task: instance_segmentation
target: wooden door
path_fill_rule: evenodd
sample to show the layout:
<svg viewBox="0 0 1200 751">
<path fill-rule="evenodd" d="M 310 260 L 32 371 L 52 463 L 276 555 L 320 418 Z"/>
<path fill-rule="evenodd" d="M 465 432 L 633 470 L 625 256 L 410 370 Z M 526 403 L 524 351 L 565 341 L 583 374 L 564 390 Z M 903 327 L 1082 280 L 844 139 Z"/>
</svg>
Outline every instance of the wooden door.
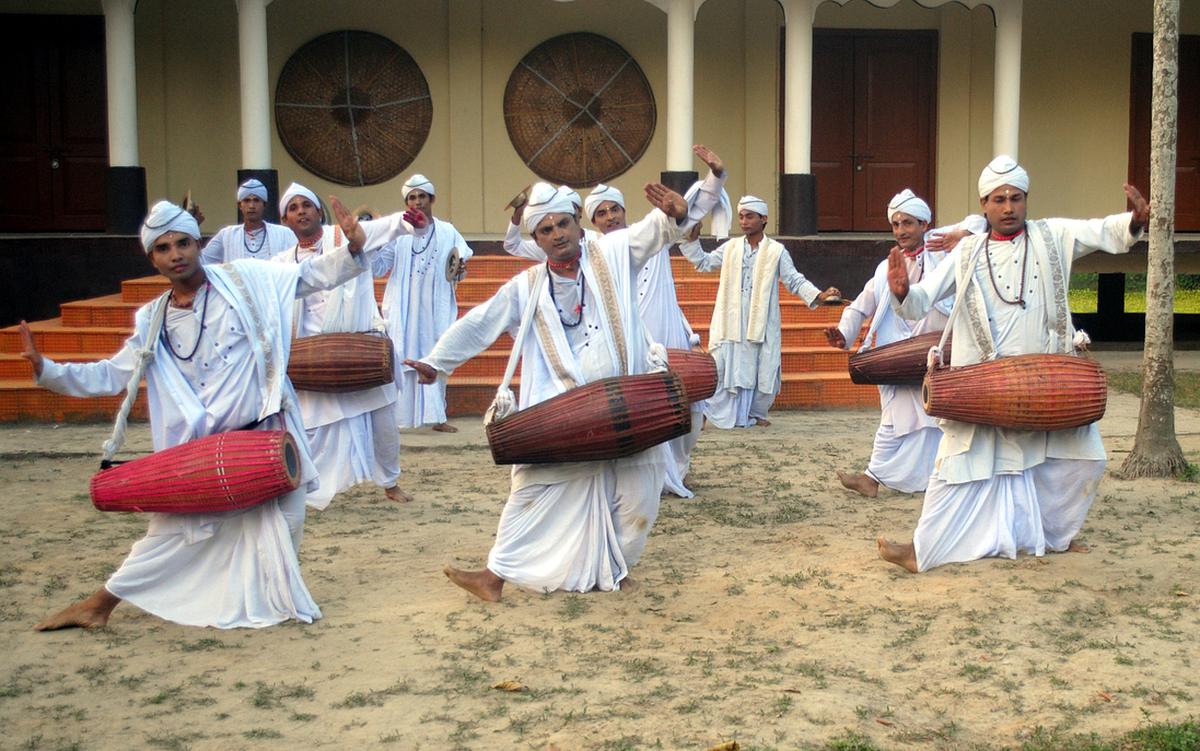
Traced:
<svg viewBox="0 0 1200 751">
<path fill-rule="evenodd" d="M 7 75 L 3 97 L 6 116 L 0 119 L 0 231 L 101 231 L 105 229 L 107 150 L 105 65 L 103 18 L 91 16 L 38 16 L 6 15 L 6 44 L 0 46 L 0 57 Z"/>
<path fill-rule="evenodd" d="M 1175 231 L 1200 231 L 1200 36 L 1181 34 L 1179 54 L 1177 147 L 1176 152 Z M 1130 148 L 1128 178 L 1143 194 L 1150 196 L 1150 116 L 1152 85 L 1152 34 L 1139 33 L 1133 35 L 1132 46 Z"/>
<path fill-rule="evenodd" d="M 813 89 L 812 168 L 817 181 L 818 231 L 887 231 L 886 205 L 891 196 L 907 186 L 932 204 L 936 70 L 936 33 L 920 31 L 893 32 L 818 30 L 814 31 Z"/>
</svg>

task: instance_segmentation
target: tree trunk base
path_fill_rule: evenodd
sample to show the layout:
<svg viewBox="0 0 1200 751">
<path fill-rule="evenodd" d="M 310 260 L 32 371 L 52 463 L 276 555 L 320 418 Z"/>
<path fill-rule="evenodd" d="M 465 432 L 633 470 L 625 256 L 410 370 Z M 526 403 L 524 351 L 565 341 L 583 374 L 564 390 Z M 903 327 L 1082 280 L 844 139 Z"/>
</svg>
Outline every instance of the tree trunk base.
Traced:
<svg viewBox="0 0 1200 751">
<path fill-rule="evenodd" d="M 1122 464 L 1118 474 L 1122 479 L 1180 477 L 1188 471 L 1188 464 L 1180 449 L 1176 447 L 1174 451 L 1165 451 L 1152 454 L 1145 454 L 1138 452 L 1131 452 Z"/>
</svg>

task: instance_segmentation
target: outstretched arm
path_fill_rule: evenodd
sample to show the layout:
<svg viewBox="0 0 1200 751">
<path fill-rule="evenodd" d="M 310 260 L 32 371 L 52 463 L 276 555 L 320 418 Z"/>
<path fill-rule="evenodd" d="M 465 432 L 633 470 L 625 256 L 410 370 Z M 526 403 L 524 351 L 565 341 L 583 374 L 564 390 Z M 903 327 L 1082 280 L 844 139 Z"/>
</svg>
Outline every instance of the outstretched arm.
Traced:
<svg viewBox="0 0 1200 751">
<path fill-rule="evenodd" d="M 404 365 L 417 371 L 422 383 L 432 383 L 438 373 L 448 374 L 465 362 L 489 347 L 501 334 L 514 329 L 520 322 L 519 294 L 517 284 L 523 283 L 525 276 L 521 275 L 507 283 L 489 300 L 473 308 L 444 332 L 429 354 L 416 361 L 405 360 Z"/>
</svg>

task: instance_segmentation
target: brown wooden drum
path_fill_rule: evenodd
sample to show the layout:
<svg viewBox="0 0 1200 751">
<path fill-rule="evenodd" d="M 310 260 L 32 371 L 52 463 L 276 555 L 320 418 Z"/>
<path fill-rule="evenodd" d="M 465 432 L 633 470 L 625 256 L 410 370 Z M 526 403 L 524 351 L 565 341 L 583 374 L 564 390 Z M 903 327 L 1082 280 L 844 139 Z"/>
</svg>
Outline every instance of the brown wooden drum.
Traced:
<svg viewBox="0 0 1200 751">
<path fill-rule="evenodd" d="M 930 416 L 965 422 L 1021 430 L 1053 431 L 1083 426 L 1099 420 L 1105 413 L 1107 394 L 1106 378 L 1103 370 L 1094 360 L 1066 355 L 1034 354 L 1010 357 L 968 366 L 936 369 L 929 373 L 922 390 L 925 409 Z"/>
<path fill-rule="evenodd" d="M 301 390 L 331 393 L 341 393 L 363 390 L 393 382 L 394 355 L 391 340 L 386 336 L 363 333 L 330 333 L 293 339 L 287 373 L 295 388 Z"/>
<path fill-rule="evenodd" d="M 286 430 L 272 431 L 238 430 L 203 437 L 96 473 L 91 480 L 91 498 L 96 508 L 102 511 L 197 513 L 235 510 L 252 506 L 295 489 L 300 481 L 300 455 L 294 438 Z"/>
<path fill-rule="evenodd" d="M 691 412 L 682 380 L 676 373 L 669 372 L 605 378 L 576 388 L 491 423 L 486 430 L 495 464 L 582 462 L 622 458 L 688 433 L 691 427 Z"/>
<path fill-rule="evenodd" d="M 701 401 L 713 395 L 716 391 L 718 374 L 714 358 L 707 352 L 668 348 L 668 365 L 671 370 L 679 375 L 683 382 L 687 398 L 691 402 Z"/>
<path fill-rule="evenodd" d="M 927 357 L 929 349 L 939 343 L 942 332 L 931 332 L 850 355 L 848 366 L 849 374 L 853 383 L 883 385 L 919 385 L 923 383 L 927 368 Z M 950 362 L 952 337 L 948 339 L 943 352 L 943 362 Z"/>
</svg>

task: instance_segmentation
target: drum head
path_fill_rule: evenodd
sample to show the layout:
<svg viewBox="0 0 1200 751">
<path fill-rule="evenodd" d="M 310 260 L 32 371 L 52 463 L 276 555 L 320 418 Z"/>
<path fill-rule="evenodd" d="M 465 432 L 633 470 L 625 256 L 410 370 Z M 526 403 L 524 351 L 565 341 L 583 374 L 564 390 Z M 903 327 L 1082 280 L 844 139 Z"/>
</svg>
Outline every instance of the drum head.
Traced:
<svg viewBox="0 0 1200 751">
<path fill-rule="evenodd" d="M 459 252 L 457 248 L 452 248 L 447 257 L 445 271 L 445 277 L 447 281 L 452 283 L 460 281 L 462 273 L 462 261 Z"/>
<path fill-rule="evenodd" d="M 299 485 L 300 477 L 301 473 L 300 468 L 300 460 L 297 446 L 294 438 L 289 432 L 285 432 L 283 438 L 283 458 L 288 479 L 293 489 Z"/>
</svg>

